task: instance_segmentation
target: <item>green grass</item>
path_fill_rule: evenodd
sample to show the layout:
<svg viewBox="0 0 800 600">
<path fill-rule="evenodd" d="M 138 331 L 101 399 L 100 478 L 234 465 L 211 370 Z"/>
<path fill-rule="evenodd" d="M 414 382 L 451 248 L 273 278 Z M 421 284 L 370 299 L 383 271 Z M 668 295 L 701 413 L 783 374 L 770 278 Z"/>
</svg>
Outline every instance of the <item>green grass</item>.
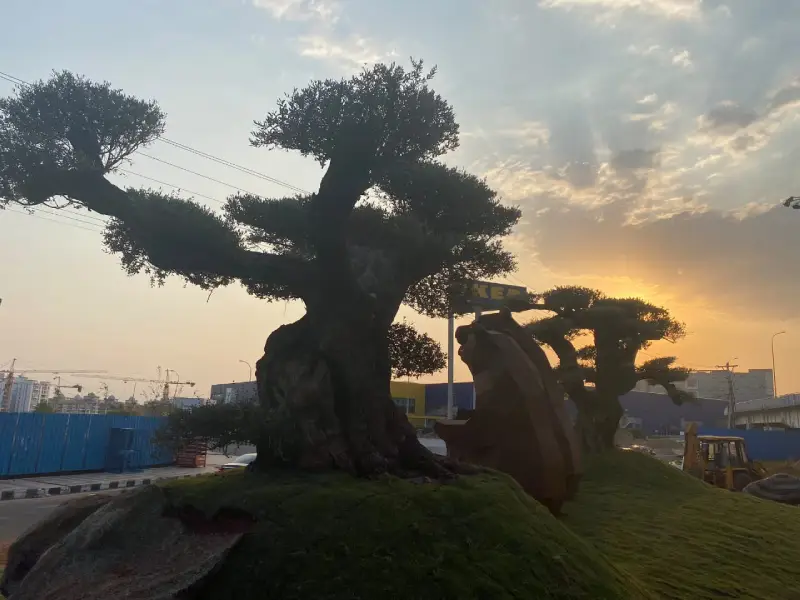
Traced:
<svg viewBox="0 0 800 600">
<path fill-rule="evenodd" d="M 569 515 L 565 523 L 604 554 L 619 567 L 643 580 L 658 598 L 697 600 L 727 598 L 770 600 L 790 600 L 800 598 L 797 587 L 800 558 L 800 509 L 713 488 L 648 456 L 619 452 L 596 459 L 588 465 L 588 473 L 583 481 L 578 502 L 568 505 Z"/>
<path fill-rule="evenodd" d="M 236 547 L 200 597 L 213 600 L 269 598 L 294 599 L 451 599 L 642 599 L 651 597 L 638 582 L 617 568 L 528 497 L 508 478 L 500 474 L 465 478 L 452 485 L 416 484 L 390 478 L 367 482 L 343 476 L 286 479 L 235 473 L 173 482 L 164 485 L 173 506 L 194 506 L 211 516 L 222 506 L 244 510 L 259 519 L 256 528 Z"/>
<path fill-rule="evenodd" d="M 589 461 L 577 501 L 566 505 L 567 517 L 560 521 L 527 497 L 514 482 L 501 474 L 463 478 L 453 485 L 415 484 L 390 478 L 368 482 L 335 475 L 304 478 L 281 476 L 247 476 L 241 473 L 176 481 L 164 485 L 173 505 L 197 507 L 212 517 L 221 506 L 243 510 L 257 518 L 256 530 L 246 535 L 199 598 L 216 600 L 261 598 L 304 599 L 360 598 L 467 599 L 651 599 L 700 600 L 726 598 L 769 600 L 800 599 L 796 586 L 800 559 L 800 513 L 799 509 L 712 488 L 653 458 L 636 453 L 615 452 Z"/>
</svg>

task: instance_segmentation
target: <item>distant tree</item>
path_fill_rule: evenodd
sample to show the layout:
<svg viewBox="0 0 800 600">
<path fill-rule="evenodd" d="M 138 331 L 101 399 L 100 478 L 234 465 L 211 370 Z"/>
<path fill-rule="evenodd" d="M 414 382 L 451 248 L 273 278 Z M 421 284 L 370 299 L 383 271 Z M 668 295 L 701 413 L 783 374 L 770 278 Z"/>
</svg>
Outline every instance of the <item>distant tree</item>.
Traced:
<svg viewBox="0 0 800 600">
<path fill-rule="evenodd" d="M 800 209 L 800 196 L 792 196 L 783 201 L 783 206 L 792 208 L 793 209 Z"/>
<path fill-rule="evenodd" d="M 190 410 L 173 410 L 167 415 L 167 425 L 157 431 L 154 440 L 157 445 L 176 450 L 188 443 L 200 440 L 206 443 L 209 450 L 224 449 L 231 445 L 256 444 L 262 435 L 264 421 L 267 417 L 264 410 L 260 404 L 249 402 L 232 402 L 234 403 L 201 405 Z"/>
<path fill-rule="evenodd" d="M 39 413 L 53 413 L 54 411 L 53 405 L 46 401 L 41 402 L 35 407 L 34 412 Z"/>
<path fill-rule="evenodd" d="M 389 354 L 394 378 L 416 377 L 437 372 L 446 366 L 446 355 L 442 350 L 440 345 L 428 335 L 417 331 L 405 321 L 394 323 L 389 330 Z"/>
<path fill-rule="evenodd" d="M 160 399 L 158 400 L 153 400 L 145 402 L 139 409 L 139 414 L 146 416 L 167 416 L 175 409 L 170 401 L 165 401 Z"/>
<path fill-rule="evenodd" d="M 675 357 L 654 358 L 637 366 L 636 362 L 639 351 L 646 350 L 656 340 L 675 342 L 685 336 L 685 326 L 670 316 L 669 310 L 635 298 L 609 298 L 597 290 L 580 287 L 558 287 L 540 295 L 538 307 L 553 312 L 554 316 L 542 318 L 529 323 L 525 328 L 541 343 L 550 346 L 559 358 L 558 377 L 578 411 L 576 427 L 585 448 L 590 451 L 601 451 L 613 447 L 618 424 L 624 413 L 618 397 L 634 389 L 638 381 L 644 380 L 663 387 L 673 402 L 680 404 L 692 398 L 687 393 L 677 388 L 675 383 L 685 381 L 691 370 L 675 366 Z M 576 348 L 583 334 L 591 337 L 591 343 Z"/>
<path fill-rule="evenodd" d="M 279 100 L 276 108 L 255 124 L 251 145 L 297 152 L 326 167 L 317 191 L 272 200 L 241 193 L 230 197 L 221 216 L 197 203 L 149 189 L 120 188 L 106 179 L 136 151 L 158 139 L 165 131 L 165 117 L 157 105 L 66 72 L 18 90 L 15 96 L 0 101 L 0 201 L 30 207 L 71 205 L 112 217 L 104 238 L 108 249 L 119 256 L 127 273 L 148 273 L 156 283 L 173 274 L 207 290 L 239 281 L 254 296 L 268 300 L 303 300 L 307 313 L 299 320 L 271 333 L 256 370 L 264 429 L 258 445 L 257 468 L 280 465 L 307 468 L 335 467 L 360 475 L 420 472 L 446 476 L 450 470 L 419 442 L 412 426 L 391 400 L 389 385 L 392 369 L 389 346 L 390 328 L 402 303 L 430 316 L 445 317 L 449 309 L 451 288 L 467 279 L 490 279 L 515 269 L 514 257 L 501 244 L 521 216 L 517 208 L 504 205 L 486 182 L 437 160 L 458 146 L 458 128 L 452 107 L 429 87 L 435 71 L 426 72 L 419 61 L 409 69 L 381 63 L 345 80 L 317 80 Z"/>
</svg>

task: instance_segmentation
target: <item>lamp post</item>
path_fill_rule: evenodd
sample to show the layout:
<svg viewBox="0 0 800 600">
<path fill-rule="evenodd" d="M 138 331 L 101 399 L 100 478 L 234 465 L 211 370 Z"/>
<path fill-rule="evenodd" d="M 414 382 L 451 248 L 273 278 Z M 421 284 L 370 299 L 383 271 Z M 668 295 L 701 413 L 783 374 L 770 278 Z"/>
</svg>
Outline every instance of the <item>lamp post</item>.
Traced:
<svg viewBox="0 0 800 600">
<path fill-rule="evenodd" d="M 239 360 L 239 362 L 244 364 L 248 366 L 249 370 L 249 377 L 248 382 L 252 381 L 252 367 L 249 362 L 243 360 Z"/>
<path fill-rule="evenodd" d="M 775 337 L 782 334 L 786 334 L 786 331 L 779 331 L 772 335 L 771 341 L 772 363 L 773 390 L 773 397 L 778 398 L 777 386 L 777 382 L 775 364 L 775 352 L 774 345 Z"/>
</svg>

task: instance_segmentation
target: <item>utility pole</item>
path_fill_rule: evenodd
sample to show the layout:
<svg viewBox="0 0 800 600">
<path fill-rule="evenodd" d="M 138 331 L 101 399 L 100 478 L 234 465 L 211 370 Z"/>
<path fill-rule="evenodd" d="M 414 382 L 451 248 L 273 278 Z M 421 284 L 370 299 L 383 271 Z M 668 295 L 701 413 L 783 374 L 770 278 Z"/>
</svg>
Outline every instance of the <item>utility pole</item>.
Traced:
<svg viewBox="0 0 800 600">
<path fill-rule="evenodd" d="M 735 399 L 734 382 L 733 378 L 734 374 L 733 368 L 734 370 L 739 365 L 731 365 L 728 360 L 724 365 L 717 365 L 716 368 L 726 371 L 726 377 L 728 389 L 728 429 L 735 429 Z"/>
</svg>

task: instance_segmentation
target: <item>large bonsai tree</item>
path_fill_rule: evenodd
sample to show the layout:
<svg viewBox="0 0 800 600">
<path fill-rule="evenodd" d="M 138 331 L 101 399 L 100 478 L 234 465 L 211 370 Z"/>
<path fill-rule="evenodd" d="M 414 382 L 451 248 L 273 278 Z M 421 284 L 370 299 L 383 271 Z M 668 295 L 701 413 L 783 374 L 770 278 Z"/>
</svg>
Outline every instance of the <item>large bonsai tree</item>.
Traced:
<svg viewBox="0 0 800 600">
<path fill-rule="evenodd" d="M 280 99 L 276 108 L 256 123 L 250 142 L 253 146 L 296 151 L 325 165 L 325 174 L 314 194 L 268 199 L 244 194 L 230 197 L 221 215 L 195 202 L 152 190 L 117 187 L 107 177 L 139 149 L 157 140 L 165 131 L 165 117 L 155 102 L 139 100 L 116 89 L 65 72 L 18 90 L 14 97 L 0 101 L 0 197 L 3 203 L 80 207 L 112 217 L 104 238 L 107 248 L 119 256 L 127 273 L 147 273 L 158 282 L 173 274 L 207 290 L 239 281 L 250 293 L 266 300 L 302 299 L 307 311 L 300 320 L 271 332 L 256 370 L 263 421 L 258 446 L 258 468 L 280 465 L 308 468 L 338 468 L 364 476 L 381 472 L 446 474 L 444 466 L 418 442 L 412 427 L 391 400 L 389 336 L 398 308 L 404 303 L 429 316 L 445 316 L 451 303 L 447 292 L 464 279 L 494 277 L 514 269 L 514 259 L 500 244 L 520 217 L 518 208 L 504 206 L 484 181 L 436 160 L 458 145 L 458 127 L 451 106 L 429 87 L 434 74 L 415 61 L 409 70 L 395 64 L 374 66 L 349 79 L 317 81 Z"/>
<path fill-rule="evenodd" d="M 685 336 L 685 326 L 670 316 L 669 310 L 635 298 L 608 298 L 596 290 L 580 287 L 558 287 L 540 295 L 536 307 L 553 312 L 553 316 L 532 321 L 525 327 L 539 342 L 550 346 L 559 358 L 558 377 L 577 409 L 576 427 L 585 450 L 594 452 L 612 448 L 619 422 L 624 413 L 618 397 L 634 389 L 638 381 L 644 380 L 663 386 L 671 400 L 679 404 L 692 398 L 674 384 L 688 379 L 691 370 L 674 366 L 675 357 L 654 358 L 637 365 L 637 355 L 658 340 L 676 341 Z M 590 336 L 591 343 L 579 346 L 585 336 Z"/>
</svg>

